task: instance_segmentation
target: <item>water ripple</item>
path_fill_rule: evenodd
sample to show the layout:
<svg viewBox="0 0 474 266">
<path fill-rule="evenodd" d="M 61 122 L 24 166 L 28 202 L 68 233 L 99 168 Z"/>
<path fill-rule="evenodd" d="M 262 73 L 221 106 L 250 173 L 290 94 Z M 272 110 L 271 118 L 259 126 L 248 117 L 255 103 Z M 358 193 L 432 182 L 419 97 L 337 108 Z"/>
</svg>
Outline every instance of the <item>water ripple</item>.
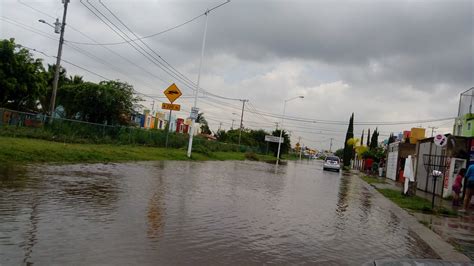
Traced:
<svg viewBox="0 0 474 266">
<path fill-rule="evenodd" d="M 354 265 L 378 258 L 436 258 L 435 254 L 388 209 L 381 208 L 370 190 L 357 178 L 322 171 L 320 163 L 291 163 L 276 170 L 273 165 L 255 162 L 179 162 L 178 161 L 113 164 L 42 165 L 0 169 L 0 265 L 33 264 L 116 264 L 120 265 L 139 264 L 190 264 L 194 265 L 231 264 L 259 265 L 264 264 L 289 264 Z M 472 237 L 466 236 L 465 241 L 471 241 Z"/>
</svg>

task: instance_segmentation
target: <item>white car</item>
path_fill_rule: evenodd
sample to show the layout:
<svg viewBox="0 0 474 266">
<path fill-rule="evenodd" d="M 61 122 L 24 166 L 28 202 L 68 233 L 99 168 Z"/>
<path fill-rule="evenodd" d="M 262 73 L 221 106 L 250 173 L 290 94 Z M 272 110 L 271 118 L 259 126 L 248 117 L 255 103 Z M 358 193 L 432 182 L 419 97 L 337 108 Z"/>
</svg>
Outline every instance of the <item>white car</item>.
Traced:
<svg viewBox="0 0 474 266">
<path fill-rule="evenodd" d="M 340 165 L 340 161 L 339 157 L 335 156 L 327 156 L 324 161 L 323 168 L 323 170 L 334 170 L 339 172 L 341 167 Z"/>
</svg>

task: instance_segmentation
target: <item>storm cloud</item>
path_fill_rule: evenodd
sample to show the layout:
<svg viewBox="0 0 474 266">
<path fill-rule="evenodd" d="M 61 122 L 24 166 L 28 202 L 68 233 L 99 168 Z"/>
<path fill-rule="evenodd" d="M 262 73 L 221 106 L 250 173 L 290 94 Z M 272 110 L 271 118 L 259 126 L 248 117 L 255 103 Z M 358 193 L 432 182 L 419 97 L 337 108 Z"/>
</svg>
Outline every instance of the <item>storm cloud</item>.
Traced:
<svg viewBox="0 0 474 266">
<path fill-rule="evenodd" d="M 455 116 L 460 92 L 474 86 L 474 10 L 473 1 L 268 1 L 235 0 L 210 13 L 201 87 L 223 96 L 250 99 L 252 106 L 269 113 L 281 113 L 284 99 L 299 94 L 305 95 L 304 101 L 289 103 L 287 115 L 344 121 L 354 112 L 357 121 L 398 121 L 450 117 Z M 109 65 L 101 64 L 65 45 L 64 57 L 105 76 L 128 81 L 142 92 L 159 95 L 167 83 L 176 82 L 188 96 L 193 93 L 186 86 L 154 65 L 128 45 L 108 46 L 112 50 L 149 71 L 152 75 L 99 46 L 77 46 L 106 61 Z M 219 1 L 136 1 L 132 2 L 104 0 L 103 2 L 140 36 L 150 35 L 185 21 L 220 3 Z M 204 22 L 202 17 L 182 27 L 144 41 L 194 82 L 197 75 Z M 114 42 L 122 40 L 78 1 L 73 1 L 69 8 L 68 23 L 100 42 Z M 292 121 L 285 121 L 294 140 L 300 135 L 311 145 L 318 148 L 328 148 L 327 138 L 334 135 L 341 146 L 345 126 L 305 124 Z M 210 98 L 200 100 L 200 107 L 211 120 L 211 129 L 216 130 L 221 121 L 224 128 L 229 128 L 231 121 L 237 119 L 232 113 L 237 112 L 241 102 L 220 103 Z M 15 37 L 17 41 L 54 55 L 57 43 L 0 20 L 0 37 L 5 38 Z M 36 22 L 45 15 L 15 1 L 3 0 L 0 7 L 2 17 L 18 20 L 37 29 L 51 30 Z M 38 1 L 24 0 L 23 2 L 55 17 L 60 17 L 62 9 L 60 1 Z M 251 128 L 264 127 L 271 130 L 277 119 L 247 112 L 244 126 Z M 67 28 L 66 41 L 90 42 L 78 32 Z M 378 126 L 385 135 L 418 125 Z M 71 74 L 80 74 L 92 80 L 99 79 L 82 70 L 66 66 Z M 450 132 L 452 125 L 447 121 L 429 124 L 441 127 L 438 132 Z M 192 100 L 184 97 L 180 102 L 190 110 Z M 99 1 L 90 0 L 95 6 L 100 7 Z M 143 104 L 150 107 L 151 99 Z M 358 135 L 363 127 L 356 127 Z"/>
</svg>

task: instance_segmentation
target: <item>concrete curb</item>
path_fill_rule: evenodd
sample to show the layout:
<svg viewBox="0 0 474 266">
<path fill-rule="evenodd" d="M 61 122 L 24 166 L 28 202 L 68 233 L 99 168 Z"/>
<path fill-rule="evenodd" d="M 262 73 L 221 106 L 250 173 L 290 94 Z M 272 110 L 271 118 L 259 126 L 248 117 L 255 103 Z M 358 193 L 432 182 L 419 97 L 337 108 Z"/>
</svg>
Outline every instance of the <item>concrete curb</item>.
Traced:
<svg viewBox="0 0 474 266">
<path fill-rule="evenodd" d="M 356 174 L 352 176 L 359 178 L 363 182 L 364 182 L 369 189 L 382 203 L 385 206 L 389 209 L 401 220 L 408 225 L 408 227 L 426 243 L 437 254 L 444 260 L 450 261 L 463 262 L 472 262 L 467 256 L 456 250 L 454 248 L 452 245 L 445 241 L 438 235 L 420 223 L 418 221 L 416 218 L 384 196 L 379 192 L 371 185 L 366 182 Z"/>
</svg>

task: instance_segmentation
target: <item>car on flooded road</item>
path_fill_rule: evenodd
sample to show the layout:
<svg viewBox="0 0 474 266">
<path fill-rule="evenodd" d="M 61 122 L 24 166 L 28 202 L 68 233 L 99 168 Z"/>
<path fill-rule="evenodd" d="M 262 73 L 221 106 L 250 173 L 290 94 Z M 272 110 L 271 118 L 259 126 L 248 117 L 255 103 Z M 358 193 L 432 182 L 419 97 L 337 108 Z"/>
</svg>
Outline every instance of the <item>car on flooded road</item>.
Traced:
<svg viewBox="0 0 474 266">
<path fill-rule="evenodd" d="M 327 156 L 324 161 L 323 168 L 323 170 L 330 170 L 339 172 L 341 167 L 340 165 L 341 163 L 339 157 L 335 156 Z"/>
</svg>

